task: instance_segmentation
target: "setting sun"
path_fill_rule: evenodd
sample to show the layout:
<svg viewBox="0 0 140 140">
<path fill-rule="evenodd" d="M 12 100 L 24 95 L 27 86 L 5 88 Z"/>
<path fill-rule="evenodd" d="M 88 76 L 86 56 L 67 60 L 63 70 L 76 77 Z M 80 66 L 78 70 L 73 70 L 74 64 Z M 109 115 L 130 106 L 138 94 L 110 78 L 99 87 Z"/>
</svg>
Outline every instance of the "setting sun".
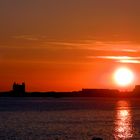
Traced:
<svg viewBox="0 0 140 140">
<path fill-rule="evenodd" d="M 113 77 L 117 85 L 118 84 L 120 86 L 127 86 L 131 84 L 132 84 L 132 83 L 134 80 L 134 74 L 130 69 L 126 68 L 122 67 L 124 68 L 120 68 L 115 71 L 114 76 L 115 77 Z"/>
</svg>

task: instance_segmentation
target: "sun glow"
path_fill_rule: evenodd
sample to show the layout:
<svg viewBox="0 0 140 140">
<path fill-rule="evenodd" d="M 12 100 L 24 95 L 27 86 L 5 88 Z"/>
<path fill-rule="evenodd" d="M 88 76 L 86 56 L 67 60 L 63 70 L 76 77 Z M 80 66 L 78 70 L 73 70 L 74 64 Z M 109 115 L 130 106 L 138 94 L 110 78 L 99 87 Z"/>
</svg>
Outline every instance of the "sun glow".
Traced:
<svg viewBox="0 0 140 140">
<path fill-rule="evenodd" d="M 119 85 L 120 86 L 124 86 L 122 87 L 127 86 L 133 83 L 134 79 L 134 74 L 133 73 L 130 69 L 126 68 L 122 67 L 124 68 L 120 68 L 116 70 L 113 77 L 115 82 L 117 82 L 115 83 Z"/>
</svg>

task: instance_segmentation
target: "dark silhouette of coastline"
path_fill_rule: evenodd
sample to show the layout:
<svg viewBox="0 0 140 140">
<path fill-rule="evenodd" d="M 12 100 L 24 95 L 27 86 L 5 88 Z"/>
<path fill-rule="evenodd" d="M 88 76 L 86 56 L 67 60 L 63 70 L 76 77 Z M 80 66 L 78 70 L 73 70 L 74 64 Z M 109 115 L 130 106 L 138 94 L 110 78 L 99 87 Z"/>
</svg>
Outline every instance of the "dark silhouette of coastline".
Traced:
<svg viewBox="0 0 140 140">
<path fill-rule="evenodd" d="M 133 91 L 129 92 L 120 92 L 119 90 L 111 89 L 83 89 L 80 91 L 64 92 L 57 92 L 53 91 L 49 92 L 26 92 L 25 89 L 26 87 L 24 82 L 21 84 L 14 83 L 12 88 L 14 88 L 11 91 L 7 92 L 0 92 L 0 97 L 52 97 L 56 98 L 67 97 L 105 97 L 120 98 L 137 97 L 135 98 L 140 97 L 140 85 L 136 85 Z"/>
</svg>

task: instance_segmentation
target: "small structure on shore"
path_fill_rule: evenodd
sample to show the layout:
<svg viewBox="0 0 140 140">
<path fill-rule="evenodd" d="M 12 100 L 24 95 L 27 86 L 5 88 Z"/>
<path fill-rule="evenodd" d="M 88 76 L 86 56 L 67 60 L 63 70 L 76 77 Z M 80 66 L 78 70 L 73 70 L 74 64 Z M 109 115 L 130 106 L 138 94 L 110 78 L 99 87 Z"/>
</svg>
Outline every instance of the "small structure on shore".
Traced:
<svg viewBox="0 0 140 140">
<path fill-rule="evenodd" d="M 136 85 L 134 89 L 135 94 L 136 93 L 139 93 L 140 91 L 140 85 Z"/>
<path fill-rule="evenodd" d="M 21 84 L 15 83 L 14 81 L 13 88 L 13 92 L 16 94 L 24 94 L 25 92 L 25 83 L 24 82 Z"/>
</svg>

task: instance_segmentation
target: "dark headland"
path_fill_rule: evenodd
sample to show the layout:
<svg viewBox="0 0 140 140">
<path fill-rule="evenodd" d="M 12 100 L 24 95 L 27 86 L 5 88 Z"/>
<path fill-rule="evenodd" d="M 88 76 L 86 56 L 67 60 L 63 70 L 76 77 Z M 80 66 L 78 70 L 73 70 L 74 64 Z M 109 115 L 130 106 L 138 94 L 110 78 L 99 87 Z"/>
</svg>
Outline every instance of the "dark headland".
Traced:
<svg viewBox="0 0 140 140">
<path fill-rule="evenodd" d="M 25 83 L 20 84 L 14 83 L 11 91 L 4 92 L 0 92 L 0 97 L 52 97 L 56 98 L 65 97 L 112 97 L 112 98 L 116 97 L 120 98 L 121 97 L 127 98 L 128 97 L 133 97 L 135 98 L 140 97 L 140 85 L 136 85 L 133 91 L 126 92 L 128 91 L 122 92 L 121 91 L 114 89 L 83 89 L 79 91 L 63 92 L 57 92 L 53 91 L 47 92 L 26 92 L 26 88 Z"/>
</svg>

